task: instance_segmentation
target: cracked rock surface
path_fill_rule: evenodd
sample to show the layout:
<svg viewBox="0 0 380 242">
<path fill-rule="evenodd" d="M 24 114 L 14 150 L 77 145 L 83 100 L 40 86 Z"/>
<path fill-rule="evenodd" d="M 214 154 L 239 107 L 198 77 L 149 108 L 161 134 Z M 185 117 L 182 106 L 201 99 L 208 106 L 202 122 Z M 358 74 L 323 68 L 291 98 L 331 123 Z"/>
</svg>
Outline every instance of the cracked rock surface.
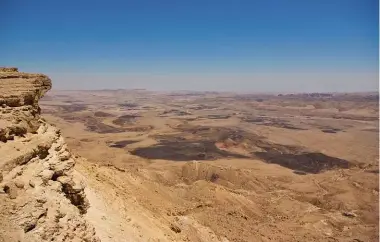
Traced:
<svg viewBox="0 0 380 242">
<path fill-rule="evenodd" d="M 51 87 L 51 81 L 47 76 L 40 74 L 30 74 L 18 72 L 17 68 L 0 68 L 0 203 L 0 241 L 86 241 L 90 242 L 100 241 L 96 235 L 95 230 L 84 217 L 87 211 L 89 204 L 84 192 L 84 183 L 75 177 L 74 170 L 75 161 L 58 129 L 45 122 L 40 116 L 40 109 L 37 102 Z"/>
</svg>

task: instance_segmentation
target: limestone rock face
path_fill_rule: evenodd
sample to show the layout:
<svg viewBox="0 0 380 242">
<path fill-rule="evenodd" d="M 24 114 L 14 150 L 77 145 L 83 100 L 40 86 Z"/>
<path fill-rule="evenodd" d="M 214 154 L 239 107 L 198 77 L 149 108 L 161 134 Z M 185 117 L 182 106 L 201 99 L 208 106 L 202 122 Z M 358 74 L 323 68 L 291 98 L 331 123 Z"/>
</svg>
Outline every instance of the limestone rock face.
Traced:
<svg viewBox="0 0 380 242">
<path fill-rule="evenodd" d="M 28 105 L 38 105 L 38 101 L 47 91 L 51 89 L 51 82 L 50 78 L 45 75 L 41 74 L 31 74 L 18 72 L 17 68 L 0 68 L 0 79 L 1 83 L 0 96 L 0 105 L 6 104 L 8 106 L 12 107 L 16 107 Z"/>
<path fill-rule="evenodd" d="M 40 116 L 40 109 L 37 102 L 51 87 L 51 81 L 47 76 L 40 74 L 30 74 L 18 72 L 17 68 L 0 68 L 0 183 L 0 241 L 101 241 L 97 238 L 94 228 L 87 222 L 83 216 L 86 212 L 89 205 L 84 192 L 84 184 L 75 177 L 74 167 L 75 161 L 58 129 L 46 123 Z"/>
<path fill-rule="evenodd" d="M 33 133 L 37 131 L 41 123 L 39 119 L 40 109 L 38 105 L 38 101 L 47 91 L 51 89 L 51 81 L 47 76 L 40 74 L 33 74 L 21 73 L 17 71 L 17 68 L 0 68 L 0 141 L 6 142 L 8 140 L 13 140 L 16 136 L 20 137 L 24 136 L 28 133 Z"/>
</svg>

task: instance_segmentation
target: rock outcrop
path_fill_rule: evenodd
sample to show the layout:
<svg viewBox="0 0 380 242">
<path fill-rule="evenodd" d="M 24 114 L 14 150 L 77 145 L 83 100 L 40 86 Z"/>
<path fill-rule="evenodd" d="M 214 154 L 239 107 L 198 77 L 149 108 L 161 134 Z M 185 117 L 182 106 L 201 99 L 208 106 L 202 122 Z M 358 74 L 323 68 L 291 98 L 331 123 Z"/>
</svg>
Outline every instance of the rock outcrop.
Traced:
<svg viewBox="0 0 380 242">
<path fill-rule="evenodd" d="M 45 122 L 40 116 L 40 109 L 37 102 L 51 87 L 51 81 L 47 76 L 40 74 L 30 74 L 18 72 L 17 68 L 0 68 L 0 203 L 0 241 L 100 241 L 96 236 L 94 228 L 87 222 L 83 216 L 86 212 L 89 205 L 84 192 L 84 184 L 76 178 L 74 169 L 75 159 L 68 150 L 67 146 L 58 129 Z"/>
</svg>

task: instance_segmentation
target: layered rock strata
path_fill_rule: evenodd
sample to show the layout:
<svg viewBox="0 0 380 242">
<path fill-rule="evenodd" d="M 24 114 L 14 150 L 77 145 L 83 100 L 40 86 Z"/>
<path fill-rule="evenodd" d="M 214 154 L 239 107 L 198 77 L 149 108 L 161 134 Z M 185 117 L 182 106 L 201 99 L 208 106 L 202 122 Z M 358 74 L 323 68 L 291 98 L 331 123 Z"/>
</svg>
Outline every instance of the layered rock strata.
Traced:
<svg viewBox="0 0 380 242">
<path fill-rule="evenodd" d="M 58 129 L 45 122 L 40 116 L 40 109 L 37 102 L 51 87 L 51 81 L 47 76 L 40 74 L 30 74 L 18 72 L 17 68 L 0 68 L 0 211 L 1 215 L 0 222 L 0 241 L 99 241 L 93 227 L 85 220 L 84 215 L 87 211 L 89 204 L 84 192 L 84 184 L 76 178 L 74 169 L 75 159 L 69 151 L 65 142 Z"/>
</svg>

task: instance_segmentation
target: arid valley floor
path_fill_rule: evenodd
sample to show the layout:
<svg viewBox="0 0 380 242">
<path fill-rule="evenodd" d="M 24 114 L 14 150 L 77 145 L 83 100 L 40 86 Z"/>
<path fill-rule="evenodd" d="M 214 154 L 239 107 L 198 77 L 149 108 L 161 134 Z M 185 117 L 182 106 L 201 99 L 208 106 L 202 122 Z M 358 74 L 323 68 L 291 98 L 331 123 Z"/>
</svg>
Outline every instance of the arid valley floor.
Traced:
<svg viewBox="0 0 380 242">
<path fill-rule="evenodd" d="M 43 117 L 47 122 L 60 128 L 70 150 L 78 159 L 76 168 L 87 184 L 86 191 L 90 206 L 86 215 L 102 241 L 330 241 L 377 241 L 379 231 L 378 222 L 379 170 L 378 163 L 378 94 L 290 95 L 238 95 L 230 93 L 193 92 L 160 93 L 140 90 L 59 91 L 51 90 L 40 102 Z"/>
</svg>

